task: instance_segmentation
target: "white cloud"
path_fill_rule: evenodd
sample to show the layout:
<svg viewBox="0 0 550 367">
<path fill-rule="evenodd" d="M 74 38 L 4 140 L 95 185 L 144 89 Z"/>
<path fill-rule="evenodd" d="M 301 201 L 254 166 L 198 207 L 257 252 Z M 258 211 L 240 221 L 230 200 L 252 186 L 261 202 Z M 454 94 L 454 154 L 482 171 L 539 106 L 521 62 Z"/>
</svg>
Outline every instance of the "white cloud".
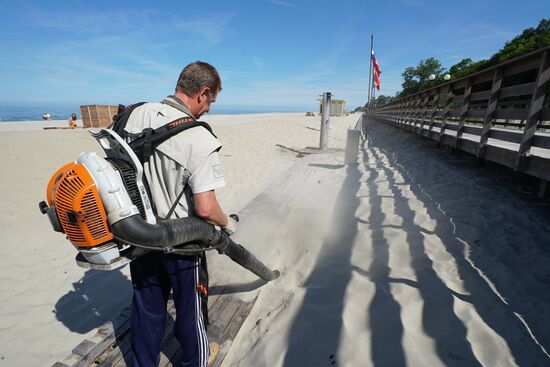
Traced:
<svg viewBox="0 0 550 367">
<path fill-rule="evenodd" d="M 238 13 L 228 13 L 226 14 L 218 14 L 205 17 L 192 18 L 184 21 L 179 21 L 175 28 L 181 30 L 188 31 L 201 37 L 211 45 L 215 45 L 219 43 L 223 40 L 234 35 L 235 33 L 230 26 L 230 22 Z"/>
<path fill-rule="evenodd" d="M 288 2 L 280 0 L 268 0 L 266 1 L 272 4 L 278 5 L 291 8 L 297 8 L 297 6 Z"/>
<path fill-rule="evenodd" d="M 214 45 L 235 34 L 229 25 L 237 13 L 213 13 L 206 16 L 193 16 L 187 15 L 183 17 L 168 11 L 152 10 L 112 9 L 108 12 L 97 10 L 85 10 L 73 7 L 66 11 L 54 11 L 42 8 L 34 7 L 26 11 L 27 23 L 33 27 L 65 30 L 79 34 L 90 35 L 102 34 L 107 42 L 113 38 L 112 34 L 140 37 L 154 37 L 158 40 L 164 37 L 167 39 L 180 38 L 196 39 L 209 45 Z"/>
</svg>

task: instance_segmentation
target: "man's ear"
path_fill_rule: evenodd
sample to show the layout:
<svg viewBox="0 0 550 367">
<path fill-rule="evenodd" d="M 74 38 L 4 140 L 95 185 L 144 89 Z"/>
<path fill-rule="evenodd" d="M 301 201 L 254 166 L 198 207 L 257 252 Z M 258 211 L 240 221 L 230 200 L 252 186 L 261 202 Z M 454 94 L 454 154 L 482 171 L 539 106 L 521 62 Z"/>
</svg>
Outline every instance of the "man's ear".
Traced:
<svg viewBox="0 0 550 367">
<path fill-rule="evenodd" d="M 202 89 L 200 94 L 201 100 L 205 98 L 208 100 L 210 99 L 210 88 L 208 87 L 206 87 Z"/>
</svg>

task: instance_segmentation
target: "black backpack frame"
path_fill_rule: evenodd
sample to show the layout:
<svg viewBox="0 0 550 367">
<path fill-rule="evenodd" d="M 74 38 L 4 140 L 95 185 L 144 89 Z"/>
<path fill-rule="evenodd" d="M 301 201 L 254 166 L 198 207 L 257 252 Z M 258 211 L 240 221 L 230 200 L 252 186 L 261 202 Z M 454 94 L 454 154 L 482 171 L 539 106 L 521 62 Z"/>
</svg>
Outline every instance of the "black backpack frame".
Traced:
<svg viewBox="0 0 550 367">
<path fill-rule="evenodd" d="M 117 115 L 113 116 L 113 121 L 109 127 L 126 141 L 127 141 L 130 147 L 135 153 L 142 164 L 148 162 L 155 149 L 166 140 L 188 129 L 200 126 L 206 129 L 215 137 L 211 127 L 205 122 L 196 120 L 194 117 L 190 116 L 179 118 L 155 129 L 151 128 L 146 128 L 140 133 L 128 133 L 125 129 L 128 120 L 132 112 L 138 107 L 147 102 L 142 102 L 127 106 L 119 105 Z"/>
</svg>

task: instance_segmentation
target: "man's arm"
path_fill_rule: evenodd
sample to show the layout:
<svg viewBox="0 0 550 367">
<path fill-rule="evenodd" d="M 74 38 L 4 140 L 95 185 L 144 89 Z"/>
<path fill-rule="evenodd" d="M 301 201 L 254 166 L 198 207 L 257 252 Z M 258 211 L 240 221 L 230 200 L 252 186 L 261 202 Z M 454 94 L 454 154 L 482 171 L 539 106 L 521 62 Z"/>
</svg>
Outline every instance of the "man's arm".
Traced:
<svg viewBox="0 0 550 367">
<path fill-rule="evenodd" d="M 195 209 L 197 216 L 204 220 L 221 227 L 226 227 L 228 224 L 228 220 L 227 216 L 223 211 L 220 206 L 217 200 L 214 189 L 209 191 L 193 194 Z"/>
</svg>

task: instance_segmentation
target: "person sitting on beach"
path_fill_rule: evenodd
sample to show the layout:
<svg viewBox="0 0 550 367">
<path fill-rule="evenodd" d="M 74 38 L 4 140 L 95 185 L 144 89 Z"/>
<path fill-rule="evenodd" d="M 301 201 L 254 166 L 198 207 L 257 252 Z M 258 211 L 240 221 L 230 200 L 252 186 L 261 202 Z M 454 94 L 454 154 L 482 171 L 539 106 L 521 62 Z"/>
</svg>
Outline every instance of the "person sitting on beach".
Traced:
<svg viewBox="0 0 550 367">
<path fill-rule="evenodd" d="M 45 113 L 42 115 L 42 119 L 45 120 L 51 120 L 51 115 L 49 113 Z"/>
<path fill-rule="evenodd" d="M 76 127 L 77 115 L 74 113 L 73 113 L 69 116 L 68 120 L 69 126 L 70 128 L 74 128 Z"/>
<path fill-rule="evenodd" d="M 171 289 L 176 310 L 175 335 L 181 345 L 183 357 L 182 365 L 205 367 L 210 353 L 205 324 L 206 311 L 207 281 L 198 274 L 206 274 L 206 255 L 185 256 L 151 251 L 129 263 L 134 292 L 131 313 L 131 336 L 134 367 L 158 366 L 163 336 L 167 303 Z M 230 235 L 236 228 L 236 221 L 225 214 L 216 199 L 215 190 L 226 185 L 218 154 L 221 145 L 213 134 L 204 127 L 200 126 L 183 131 L 167 140 L 154 151 L 149 161 L 144 163 L 144 170 L 156 211 L 156 215 L 162 218 L 195 216 L 218 226 Z M 177 82 L 175 94 L 167 97 L 160 103 L 146 103 L 134 109 L 128 119 L 125 129 L 128 133 L 139 134 L 146 128 L 157 128 L 173 121 L 188 117 L 196 119 L 208 112 L 221 89 L 221 80 L 217 71 L 212 65 L 198 61 L 186 66 L 182 71 Z M 212 350 L 212 358 L 218 353 Z"/>
</svg>

